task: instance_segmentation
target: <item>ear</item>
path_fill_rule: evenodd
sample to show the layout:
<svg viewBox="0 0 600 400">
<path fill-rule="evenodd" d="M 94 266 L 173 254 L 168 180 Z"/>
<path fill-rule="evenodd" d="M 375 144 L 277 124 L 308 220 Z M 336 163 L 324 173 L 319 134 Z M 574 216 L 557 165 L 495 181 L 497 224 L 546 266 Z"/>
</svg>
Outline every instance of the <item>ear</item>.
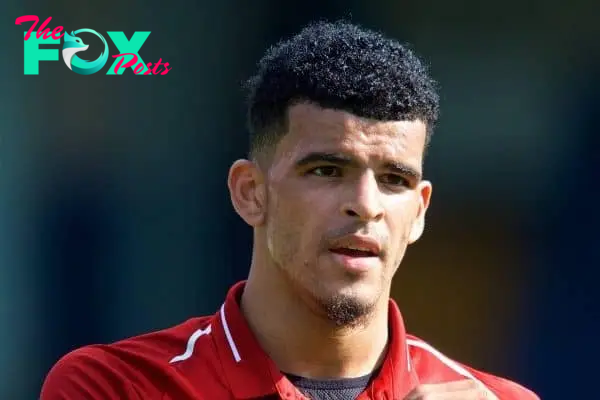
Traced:
<svg viewBox="0 0 600 400">
<path fill-rule="evenodd" d="M 241 159 L 234 162 L 230 168 L 228 176 L 228 186 L 233 207 L 243 220 L 251 226 L 256 227 L 264 223 L 266 211 L 266 188 L 264 183 L 263 174 L 256 164 L 248 160 Z"/>
<path fill-rule="evenodd" d="M 417 189 L 419 197 L 419 206 L 417 211 L 417 215 L 412 225 L 409 237 L 408 243 L 411 244 L 417 241 L 421 236 L 424 230 L 425 222 L 425 215 L 430 203 L 431 196 L 432 192 L 432 187 L 431 182 L 427 181 L 421 181 Z"/>
</svg>

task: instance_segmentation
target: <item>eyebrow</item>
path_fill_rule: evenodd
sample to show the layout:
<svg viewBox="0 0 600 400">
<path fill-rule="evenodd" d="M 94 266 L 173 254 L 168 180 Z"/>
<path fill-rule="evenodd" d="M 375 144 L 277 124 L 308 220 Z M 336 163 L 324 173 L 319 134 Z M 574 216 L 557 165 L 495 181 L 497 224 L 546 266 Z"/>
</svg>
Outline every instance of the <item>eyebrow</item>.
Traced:
<svg viewBox="0 0 600 400">
<path fill-rule="evenodd" d="M 351 166 L 356 167 L 361 164 L 355 159 L 347 155 L 339 153 L 316 152 L 312 152 L 303 157 L 295 163 L 297 168 L 301 168 L 310 165 L 323 162 L 341 166 Z M 399 162 L 385 162 L 383 166 L 386 169 L 394 173 L 410 177 L 418 181 L 422 178 L 421 173 L 414 168 L 406 164 Z"/>
</svg>

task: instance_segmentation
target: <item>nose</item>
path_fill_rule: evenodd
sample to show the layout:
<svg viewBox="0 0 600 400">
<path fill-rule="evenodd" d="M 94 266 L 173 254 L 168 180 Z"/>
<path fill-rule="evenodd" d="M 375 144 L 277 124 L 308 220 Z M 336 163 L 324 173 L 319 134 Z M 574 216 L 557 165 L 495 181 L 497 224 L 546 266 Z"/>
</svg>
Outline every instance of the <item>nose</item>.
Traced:
<svg viewBox="0 0 600 400">
<path fill-rule="evenodd" d="M 376 179 L 372 173 L 365 173 L 353 184 L 348 189 L 348 196 L 342 204 L 341 211 L 344 215 L 359 219 L 363 221 L 372 221 L 380 220 L 384 214 L 384 210 L 381 201 L 381 193 Z"/>
</svg>

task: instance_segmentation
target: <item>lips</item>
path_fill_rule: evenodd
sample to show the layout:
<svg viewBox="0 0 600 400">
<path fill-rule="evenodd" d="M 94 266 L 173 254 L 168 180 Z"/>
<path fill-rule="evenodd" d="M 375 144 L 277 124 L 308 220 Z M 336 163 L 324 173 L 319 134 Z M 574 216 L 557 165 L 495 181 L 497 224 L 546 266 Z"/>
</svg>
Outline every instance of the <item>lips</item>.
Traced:
<svg viewBox="0 0 600 400">
<path fill-rule="evenodd" d="M 357 249 L 349 248 L 345 248 L 341 247 L 343 248 L 335 248 L 330 250 L 331 252 L 352 257 L 374 257 L 376 253 L 370 252 L 372 251 Z"/>
<path fill-rule="evenodd" d="M 333 253 L 352 257 L 379 257 L 381 253 L 381 248 L 378 242 L 373 238 L 364 236 L 350 235 L 337 240 L 330 246 L 329 250 Z"/>
</svg>

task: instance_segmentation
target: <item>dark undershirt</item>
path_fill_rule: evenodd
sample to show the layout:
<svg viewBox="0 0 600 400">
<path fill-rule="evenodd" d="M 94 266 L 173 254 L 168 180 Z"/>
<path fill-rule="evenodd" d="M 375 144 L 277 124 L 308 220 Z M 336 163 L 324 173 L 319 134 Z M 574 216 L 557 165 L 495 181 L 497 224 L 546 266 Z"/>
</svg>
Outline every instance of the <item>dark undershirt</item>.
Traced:
<svg viewBox="0 0 600 400">
<path fill-rule="evenodd" d="M 305 395 L 312 400 L 355 400 L 365 389 L 371 381 L 371 377 L 376 376 L 376 372 L 365 376 L 355 378 L 333 379 L 324 380 L 320 379 L 314 379 L 306 378 L 290 374 L 285 374 L 292 384 L 300 390 Z"/>
</svg>

